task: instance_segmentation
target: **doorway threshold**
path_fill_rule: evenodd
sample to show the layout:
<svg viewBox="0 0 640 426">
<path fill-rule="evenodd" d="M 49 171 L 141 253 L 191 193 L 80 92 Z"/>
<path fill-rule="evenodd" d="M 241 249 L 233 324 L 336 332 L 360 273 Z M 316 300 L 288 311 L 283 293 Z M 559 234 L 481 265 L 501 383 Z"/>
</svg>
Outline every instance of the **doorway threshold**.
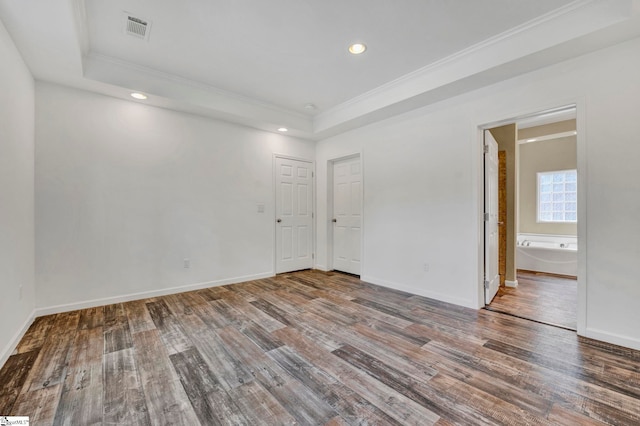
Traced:
<svg viewBox="0 0 640 426">
<path fill-rule="evenodd" d="M 565 326 L 558 324 L 547 322 L 526 317 L 508 312 L 493 308 L 490 306 L 485 306 L 483 309 L 490 311 L 517 318 L 522 319 L 541 324 L 547 325 L 566 330 L 574 332 L 578 332 L 576 329 Z"/>
</svg>

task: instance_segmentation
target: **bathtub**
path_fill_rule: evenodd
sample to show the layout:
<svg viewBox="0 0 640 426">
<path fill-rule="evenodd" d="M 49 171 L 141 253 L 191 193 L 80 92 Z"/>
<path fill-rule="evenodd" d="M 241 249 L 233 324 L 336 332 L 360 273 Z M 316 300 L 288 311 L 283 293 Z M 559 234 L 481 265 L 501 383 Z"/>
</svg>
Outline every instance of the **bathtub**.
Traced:
<svg viewBox="0 0 640 426">
<path fill-rule="evenodd" d="M 516 267 L 519 269 L 564 275 L 573 276 L 577 276 L 577 237 L 573 236 L 559 235 L 525 234 L 518 234 L 516 252 Z"/>
</svg>

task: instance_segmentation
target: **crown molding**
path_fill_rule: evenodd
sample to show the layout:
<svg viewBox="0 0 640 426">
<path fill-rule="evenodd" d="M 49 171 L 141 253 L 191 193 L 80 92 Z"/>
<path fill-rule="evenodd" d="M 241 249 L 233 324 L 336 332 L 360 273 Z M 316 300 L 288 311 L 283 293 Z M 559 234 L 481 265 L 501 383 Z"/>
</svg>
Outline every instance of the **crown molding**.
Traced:
<svg viewBox="0 0 640 426">
<path fill-rule="evenodd" d="M 576 0 L 561 8 L 483 41 L 351 99 L 317 115 L 308 115 L 191 79 L 91 51 L 84 0 L 67 0 L 73 14 L 81 60 L 83 86 L 108 86 L 109 95 L 126 98 L 129 89 L 143 91 L 151 96 L 149 104 L 189 112 L 274 132 L 282 125 L 290 129 L 289 135 L 314 140 L 318 140 L 448 98 L 490 84 L 497 78 L 501 80 L 580 54 L 562 46 L 569 42 L 583 39 L 605 28 L 610 28 L 640 13 L 640 0 Z M 549 58 L 550 49 L 555 49 L 555 58 Z"/>
<path fill-rule="evenodd" d="M 149 95 L 163 99 L 160 106 L 169 107 L 171 102 L 183 105 L 192 105 L 188 108 L 181 107 L 180 110 L 195 109 L 199 114 L 243 124 L 254 123 L 250 126 L 274 132 L 278 127 L 284 126 L 290 129 L 289 134 L 309 138 L 312 134 L 312 120 L 309 116 L 258 100 L 225 90 L 197 81 L 94 52 L 90 52 L 82 59 L 84 78 L 123 88 L 123 92 L 127 90 L 141 91 Z"/>
<path fill-rule="evenodd" d="M 262 108 L 266 108 L 278 113 L 292 115 L 301 118 L 308 118 L 308 116 L 299 112 L 280 107 L 270 103 L 216 87 L 203 82 L 190 79 L 175 74 L 169 73 L 153 68 L 144 66 L 107 55 L 100 54 L 95 52 L 89 52 L 84 58 L 85 61 L 96 61 L 104 63 L 109 63 L 115 66 L 125 68 L 135 72 L 161 79 L 167 80 L 176 84 L 189 86 L 222 97 L 252 104 Z"/>
<path fill-rule="evenodd" d="M 559 9 L 481 42 L 349 100 L 317 115 L 314 120 L 314 133 L 323 133 L 352 121 L 361 121 L 363 117 L 415 97 L 461 82 L 475 75 L 506 64 L 623 21 L 631 17 L 634 13 L 634 0 L 611 0 L 606 2 L 595 0 L 577 0 Z M 472 90 L 477 87 L 468 87 L 463 90 Z"/>
</svg>

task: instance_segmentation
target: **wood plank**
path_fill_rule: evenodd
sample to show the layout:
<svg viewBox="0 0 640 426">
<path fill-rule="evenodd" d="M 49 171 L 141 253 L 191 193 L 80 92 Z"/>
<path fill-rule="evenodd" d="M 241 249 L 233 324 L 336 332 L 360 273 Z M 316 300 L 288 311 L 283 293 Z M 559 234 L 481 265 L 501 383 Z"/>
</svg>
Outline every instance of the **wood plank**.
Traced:
<svg viewBox="0 0 640 426">
<path fill-rule="evenodd" d="M 250 425 L 263 425 L 267 426 L 274 425 L 295 425 L 299 424 L 293 416 L 286 411 L 284 407 L 276 400 L 274 396 L 265 389 L 256 381 L 251 381 L 235 388 L 229 391 L 229 395 L 236 403 L 240 411 L 247 419 Z"/>
<path fill-rule="evenodd" d="M 322 348 L 292 328 L 287 328 L 275 331 L 274 334 L 288 346 L 339 381 L 356 393 L 370 402 L 383 412 L 398 422 L 404 425 L 418 425 L 433 424 L 439 417 L 429 410 L 377 380 L 370 375 L 338 357 L 332 357 L 331 353 Z"/>
<path fill-rule="evenodd" d="M 375 330 L 406 341 L 411 344 L 418 346 L 422 346 L 429 342 L 429 338 L 419 333 L 415 333 L 413 330 L 406 328 L 410 326 L 403 328 L 398 327 L 383 321 L 372 321 L 366 325 Z"/>
<path fill-rule="evenodd" d="M 147 308 L 146 304 L 149 300 L 137 300 L 124 303 L 123 306 L 127 314 L 127 318 L 129 323 L 130 333 L 133 334 L 144 331 L 156 329 L 155 324 L 152 319 Z"/>
<path fill-rule="evenodd" d="M 492 379 L 491 386 L 497 386 L 498 390 L 488 392 L 497 394 L 503 393 L 513 386 L 521 391 L 519 397 L 509 399 L 519 402 L 523 408 L 538 413 L 543 405 L 534 402 L 537 397 L 550 403 L 554 401 L 561 406 L 596 419 L 618 419 L 613 422 L 633 423 L 637 421 L 637 400 L 585 383 L 573 378 L 518 359 L 504 356 L 496 351 L 492 353 L 483 347 L 469 351 L 461 351 L 431 341 L 422 349 L 429 352 L 428 358 L 433 360 L 433 353 L 442 353 L 442 357 L 436 359 L 439 366 L 450 375 L 455 377 L 460 372 L 459 380 L 475 382 L 474 376 L 485 373 Z M 465 372 L 465 366 L 469 366 L 469 370 Z M 478 384 L 474 382 L 474 386 L 481 388 Z"/>
<path fill-rule="evenodd" d="M 239 359 L 250 368 L 257 381 L 268 391 L 272 394 L 275 398 L 296 420 L 303 424 L 323 424 L 336 415 L 335 411 L 322 399 L 296 381 L 292 380 L 290 375 L 275 362 L 264 354 L 261 349 L 233 327 L 220 330 L 219 335 L 235 355 Z"/>
<path fill-rule="evenodd" d="M 101 310 L 94 310 L 86 313 L 92 313 L 98 316 L 97 321 L 93 321 L 87 318 L 81 318 L 81 324 L 85 325 L 77 332 L 69 357 L 68 368 L 55 418 L 55 424 L 76 425 L 98 425 L 103 423 L 103 382 L 102 359 L 103 352 L 102 341 L 102 329 L 98 326 L 92 327 L 88 326 L 102 321 Z"/>
<path fill-rule="evenodd" d="M 193 347 L 193 343 L 188 337 L 179 321 L 173 314 L 164 300 L 157 300 L 159 301 L 147 303 L 146 305 L 150 315 L 156 327 L 160 332 L 161 337 L 170 355 L 176 353 L 185 351 Z"/>
<path fill-rule="evenodd" d="M 336 323 L 341 325 L 347 327 L 353 324 L 358 320 L 357 316 L 343 313 L 343 309 L 341 309 L 336 305 L 320 298 L 306 304 L 306 312 L 309 312 L 321 317 L 333 323 Z"/>
<path fill-rule="evenodd" d="M 36 318 L 27 331 L 17 346 L 16 351 L 18 353 L 30 352 L 37 349 L 40 349 L 44 343 L 48 335 L 48 333 L 55 320 L 55 315 L 45 316 Z"/>
<path fill-rule="evenodd" d="M 551 425 L 552 423 L 545 419 L 535 415 L 534 413 L 522 409 L 508 402 L 473 387 L 464 382 L 459 381 L 445 375 L 436 375 L 431 382 L 436 392 L 440 393 L 446 391 L 449 399 L 456 401 L 456 405 L 460 402 L 464 402 L 465 410 L 470 413 L 475 413 L 475 416 L 482 416 L 490 424 L 532 424 Z M 449 415 L 445 417 L 451 421 L 453 416 Z"/>
<path fill-rule="evenodd" d="M 346 426 L 350 424 L 345 421 L 345 420 L 338 416 L 336 417 L 335 417 L 328 422 L 323 425 L 325 426 Z"/>
<path fill-rule="evenodd" d="M 535 380 L 535 375 L 525 366 L 513 368 L 501 362 L 499 357 L 477 357 L 474 350 L 463 353 L 441 345 L 435 341 L 423 346 L 425 360 L 437 366 L 440 373 L 470 385 L 480 391 L 496 396 L 517 406 L 541 417 L 546 416 L 555 398 L 553 390 L 543 386 L 540 382 Z M 447 356 L 440 355 L 445 349 L 448 354 Z"/>
<path fill-rule="evenodd" d="M 461 424 L 473 421 L 480 421 L 483 416 L 479 413 L 465 410 L 460 407 L 455 410 L 455 404 L 432 389 L 401 371 L 349 345 L 345 345 L 332 353 L 399 393 L 416 402 L 427 409 L 432 413 L 431 421 L 435 422 L 442 416 Z M 490 424 L 487 418 L 485 423 Z"/>
<path fill-rule="evenodd" d="M 426 382 L 438 371 L 426 365 L 421 364 L 421 358 L 423 354 L 418 347 L 396 337 L 387 334 L 381 333 L 363 324 L 356 324 L 350 328 L 341 327 L 334 330 L 331 325 L 327 328 L 328 323 L 317 321 L 316 327 L 326 333 L 340 338 L 341 346 L 345 344 L 349 344 L 369 354 L 378 358 L 382 361 L 393 365 L 400 369 L 408 375 L 419 381 Z"/>
<path fill-rule="evenodd" d="M 4 365 L 0 370 L 0 412 L 2 415 L 11 414 L 13 406 L 23 386 L 36 359 L 39 354 L 38 349 L 33 351 L 20 353 L 10 356 Z"/>
<path fill-rule="evenodd" d="M 169 295 L 165 296 L 162 298 L 166 303 L 170 310 L 176 315 L 188 315 L 192 313 L 195 306 L 207 303 L 206 299 L 202 297 L 200 292 L 195 291 L 187 292 Z"/>
<path fill-rule="evenodd" d="M 234 357 L 230 350 L 224 343 L 215 330 L 207 328 L 205 324 L 203 323 L 196 327 L 188 327 L 189 334 L 198 351 L 202 356 L 210 371 L 215 372 L 215 376 L 221 387 L 227 391 L 243 385 L 255 380 L 248 367 L 244 365 L 241 361 Z"/>
<path fill-rule="evenodd" d="M 640 400 L 640 388 L 637 383 L 631 383 L 625 378 L 600 374 L 595 371 L 590 371 L 565 361 L 517 347 L 506 343 L 490 340 L 483 346 L 489 349 L 497 351 L 507 355 L 521 359 L 564 374 L 574 376 L 585 382 L 594 384 L 621 394 Z"/>
<path fill-rule="evenodd" d="M 249 425 L 248 421 L 235 403 L 222 388 L 219 381 L 211 371 L 196 348 L 191 348 L 183 352 L 171 354 L 170 359 L 177 373 L 196 414 L 201 424 L 206 425 Z"/>
<path fill-rule="evenodd" d="M 606 423 L 597 420 L 570 410 L 563 407 L 557 404 L 554 404 L 548 416 L 548 419 L 556 424 L 591 426 L 605 425 Z"/>
<path fill-rule="evenodd" d="M 303 271 L 250 282 L 37 318 L 0 371 L 0 414 L 29 415 L 34 424 L 400 424 L 404 425 L 501 424 L 640 424 L 640 352 L 579 337 L 574 332 L 486 310 L 475 310 L 369 284 L 347 274 Z M 562 278 L 534 276 L 532 282 L 550 279 L 558 286 Z"/>
<path fill-rule="evenodd" d="M 575 278 L 552 276 L 542 273 L 518 270 L 517 274 L 518 288 L 501 287 L 490 305 L 491 309 L 549 324 L 561 326 L 576 331 L 577 323 L 577 282 Z"/>
<path fill-rule="evenodd" d="M 57 384 L 48 387 L 40 388 L 20 394 L 14 405 L 12 414 L 18 416 L 29 416 L 30 424 L 39 425 L 49 425 L 53 424 L 57 407 L 59 403 L 62 388 L 62 384 Z"/>
<path fill-rule="evenodd" d="M 194 314 L 199 317 L 201 321 L 211 328 L 215 329 L 227 327 L 233 323 L 225 314 L 223 308 L 219 307 L 220 299 L 201 305 L 198 305 L 193 308 Z"/>
<path fill-rule="evenodd" d="M 66 372 L 67 358 L 71 344 L 75 336 L 79 318 L 79 312 L 75 311 L 70 313 L 58 314 L 52 319 L 52 324 L 48 332 L 48 338 L 44 343 L 37 358 L 32 367 L 29 375 L 25 382 L 25 388 L 22 392 L 34 391 L 61 384 L 64 380 Z M 46 395 L 45 399 L 50 397 L 50 393 L 43 392 L 41 395 Z"/>
<path fill-rule="evenodd" d="M 132 425 L 151 425 L 143 389 L 134 356 L 135 352 L 132 347 L 115 352 L 105 353 L 103 357 L 104 387 L 103 401 L 104 407 L 104 423 L 115 425 L 123 424 Z"/>
<path fill-rule="evenodd" d="M 261 348 L 265 352 L 266 352 L 284 345 L 279 340 L 264 329 L 251 321 L 246 321 L 239 329 L 239 331 L 249 338 L 252 342 Z"/>
<path fill-rule="evenodd" d="M 339 414 L 340 418 L 349 424 L 400 424 L 368 401 L 344 385 L 327 373 L 316 367 L 309 361 L 300 356 L 291 349 L 285 346 L 272 350 L 267 354 L 274 360 L 286 371 L 316 394 L 321 395 L 326 402 Z"/>
<path fill-rule="evenodd" d="M 227 287 L 223 286 L 219 286 L 217 287 L 211 287 L 206 289 L 198 290 L 199 295 L 205 299 L 205 300 L 210 301 L 222 299 L 226 297 L 231 293 Z"/>
<path fill-rule="evenodd" d="M 82 310 L 81 309 L 78 324 L 78 329 L 81 330 L 92 329 L 98 327 L 102 327 L 104 324 L 104 311 L 103 307 L 94 307 Z"/>
<path fill-rule="evenodd" d="M 295 298 L 285 293 L 284 295 L 280 293 L 273 291 L 275 292 L 264 292 L 259 294 L 259 298 L 277 307 L 288 315 L 294 316 L 305 311 L 306 299 L 304 299 L 303 304 L 295 304 Z"/>
<path fill-rule="evenodd" d="M 261 298 L 257 298 L 257 299 L 249 303 L 261 310 L 279 322 L 285 325 L 291 325 L 290 315 L 284 310 Z"/>
<path fill-rule="evenodd" d="M 118 351 L 132 347 L 132 342 L 128 319 L 123 304 L 119 303 L 105 306 L 103 310 L 104 320 L 103 333 L 104 331 L 104 352 L 107 353 Z"/>
<path fill-rule="evenodd" d="M 209 305 L 218 313 L 219 318 L 223 319 L 219 328 L 223 328 L 227 326 L 232 325 L 239 326 L 245 321 L 245 317 L 234 307 L 234 299 L 227 298 L 210 302 L 209 301 Z"/>
<path fill-rule="evenodd" d="M 342 339 L 337 336 L 334 336 L 331 328 L 336 326 L 325 319 L 309 312 L 306 313 L 298 316 L 296 322 L 291 326 L 324 348 L 329 351 L 339 348 L 343 343 Z M 276 332 L 272 333 L 277 336 Z"/>
<path fill-rule="evenodd" d="M 274 318 L 242 298 L 241 300 L 234 300 L 233 303 L 234 308 L 242 315 L 242 317 L 250 320 L 259 325 L 267 331 L 271 332 L 286 326 Z"/>
<path fill-rule="evenodd" d="M 146 330 L 133 335 L 136 365 L 139 373 L 151 424 L 156 425 L 196 425 L 200 424 L 192 405 L 171 362 L 157 330 Z"/>
</svg>

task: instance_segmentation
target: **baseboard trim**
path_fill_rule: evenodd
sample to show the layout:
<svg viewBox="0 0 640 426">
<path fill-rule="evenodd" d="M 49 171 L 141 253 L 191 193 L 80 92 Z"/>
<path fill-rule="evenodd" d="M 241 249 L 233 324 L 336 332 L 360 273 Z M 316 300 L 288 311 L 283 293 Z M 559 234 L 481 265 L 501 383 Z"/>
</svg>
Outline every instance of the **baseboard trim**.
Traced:
<svg viewBox="0 0 640 426">
<path fill-rule="evenodd" d="M 314 269 L 319 270 L 324 272 L 328 272 L 329 270 L 326 266 L 317 264 L 317 265 L 314 266 Z"/>
<path fill-rule="evenodd" d="M 518 281 L 516 280 L 510 281 L 512 280 L 505 280 L 505 286 L 507 287 L 514 288 L 518 287 Z"/>
<path fill-rule="evenodd" d="M 636 350 L 640 350 L 640 339 L 638 339 L 611 333 L 596 329 L 591 328 L 587 328 L 582 336 L 588 338 L 605 342 L 624 347 L 629 348 Z"/>
<path fill-rule="evenodd" d="M 60 313 L 106 305 L 131 301 L 160 296 L 202 289 L 206 288 L 238 283 L 254 280 L 267 278 L 275 276 L 273 271 L 259 274 L 249 275 L 225 279 L 192 284 L 161 289 L 118 296 L 90 300 L 72 303 L 39 308 L 35 309 L 35 317 Z"/>
<path fill-rule="evenodd" d="M 34 309 L 29 315 L 23 324 L 21 328 L 17 331 L 13 337 L 2 350 L 0 353 L 0 368 L 2 368 L 13 352 L 22 338 L 33 322 L 36 317 L 36 312 Z"/>
<path fill-rule="evenodd" d="M 460 306 L 468 307 L 477 310 L 477 306 L 470 300 L 452 297 L 440 293 L 422 290 L 402 284 L 381 279 L 366 275 L 362 275 L 360 280 L 367 282 L 389 288 L 402 291 L 409 293 Z"/>
</svg>

